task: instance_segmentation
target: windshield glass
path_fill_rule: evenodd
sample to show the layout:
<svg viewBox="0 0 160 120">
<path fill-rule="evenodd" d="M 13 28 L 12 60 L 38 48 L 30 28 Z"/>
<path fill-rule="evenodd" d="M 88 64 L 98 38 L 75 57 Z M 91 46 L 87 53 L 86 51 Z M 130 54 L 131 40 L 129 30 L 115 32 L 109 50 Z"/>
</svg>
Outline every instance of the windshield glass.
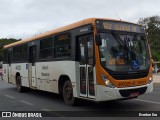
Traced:
<svg viewBox="0 0 160 120">
<path fill-rule="evenodd" d="M 139 34 L 130 35 L 128 34 L 104 33 L 100 33 L 102 44 L 99 48 L 100 50 L 100 57 L 101 63 L 103 67 L 113 71 L 117 71 L 122 72 L 127 71 L 131 71 L 146 70 L 149 66 L 149 61 L 148 48 L 146 43 L 145 36 L 143 36 Z"/>
</svg>

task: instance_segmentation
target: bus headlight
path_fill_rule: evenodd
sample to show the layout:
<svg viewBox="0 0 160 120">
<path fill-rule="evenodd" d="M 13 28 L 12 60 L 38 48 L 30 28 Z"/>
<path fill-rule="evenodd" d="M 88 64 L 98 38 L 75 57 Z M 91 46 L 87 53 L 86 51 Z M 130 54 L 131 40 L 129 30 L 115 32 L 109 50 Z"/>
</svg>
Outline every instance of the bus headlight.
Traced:
<svg viewBox="0 0 160 120">
<path fill-rule="evenodd" d="M 149 79 L 148 84 L 150 84 L 153 80 L 153 76 L 151 75 Z"/>
<path fill-rule="evenodd" d="M 111 88 L 115 88 L 115 87 L 105 75 L 101 75 L 102 78 L 106 86 Z"/>
</svg>

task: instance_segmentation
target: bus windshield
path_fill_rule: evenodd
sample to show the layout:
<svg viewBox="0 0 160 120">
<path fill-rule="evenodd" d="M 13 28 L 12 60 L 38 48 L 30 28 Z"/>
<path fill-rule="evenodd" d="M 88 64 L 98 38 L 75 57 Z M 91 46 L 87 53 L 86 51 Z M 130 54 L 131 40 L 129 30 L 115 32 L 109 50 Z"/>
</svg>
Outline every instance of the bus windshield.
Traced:
<svg viewBox="0 0 160 120">
<path fill-rule="evenodd" d="M 99 48 L 100 54 L 100 60 L 103 67 L 108 69 L 112 71 L 121 72 L 137 71 L 142 70 L 146 70 L 149 66 L 149 57 L 148 48 L 146 42 L 145 36 L 141 34 L 125 34 L 107 33 L 100 33 L 101 41 L 102 39 L 102 44 Z"/>
</svg>

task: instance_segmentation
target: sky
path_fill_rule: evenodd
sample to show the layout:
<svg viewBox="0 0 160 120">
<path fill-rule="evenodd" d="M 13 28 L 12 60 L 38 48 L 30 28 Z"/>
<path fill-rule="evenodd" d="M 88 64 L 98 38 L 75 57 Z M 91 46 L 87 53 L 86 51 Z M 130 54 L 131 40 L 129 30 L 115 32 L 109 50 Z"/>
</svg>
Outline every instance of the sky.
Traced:
<svg viewBox="0 0 160 120">
<path fill-rule="evenodd" d="M 3 38 L 8 38 L 23 39 L 51 30 L 73 23 L 80 20 L 92 17 L 108 18 L 119 19 L 136 23 L 138 22 L 139 18 L 143 18 L 152 16 L 156 15 L 160 15 L 160 0 L 0 0 L 0 39 Z"/>
</svg>

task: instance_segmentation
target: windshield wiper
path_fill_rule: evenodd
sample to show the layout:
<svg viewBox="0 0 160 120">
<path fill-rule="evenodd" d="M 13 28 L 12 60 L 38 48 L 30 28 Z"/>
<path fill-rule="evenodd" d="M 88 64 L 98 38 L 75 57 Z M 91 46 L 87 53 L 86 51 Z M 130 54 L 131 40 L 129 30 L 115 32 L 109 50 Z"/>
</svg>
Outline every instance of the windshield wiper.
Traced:
<svg viewBox="0 0 160 120">
<path fill-rule="evenodd" d="M 116 40 L 123 46 L 125 46 L 123 47 L 127 49 L 125 50 L 128 50 L 128 45 L 126 40 L 122 40 L 119 36 L 120 35 L 117 35 L 113 30 L 111 33 Z"/>
<path fill-rule="evenodd" d="M 116 40 L 123 46 L 127 48 L 126 43 L 119 37 L 120 36 L 115 33 L 116 32 L 111 32 L 111 33 Z"/>
</svg>

